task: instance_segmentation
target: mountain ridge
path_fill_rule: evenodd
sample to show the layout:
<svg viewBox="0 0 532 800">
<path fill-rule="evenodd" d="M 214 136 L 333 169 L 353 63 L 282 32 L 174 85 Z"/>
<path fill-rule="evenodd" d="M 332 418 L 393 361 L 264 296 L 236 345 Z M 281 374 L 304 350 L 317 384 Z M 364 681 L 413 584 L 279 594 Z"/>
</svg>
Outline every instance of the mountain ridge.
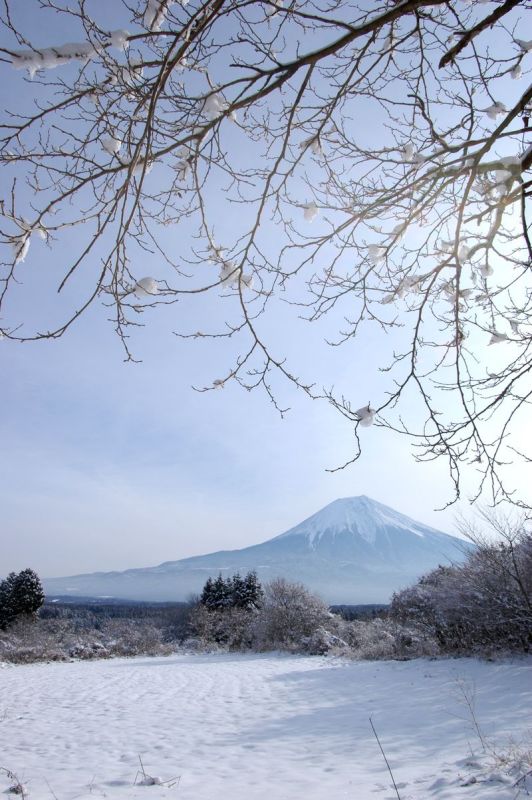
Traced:
<svg viewBox="0 0 532 800">
<path fill-rule="evenodd" d="M 155 566 L 108 572 L 99 572 L 43 580 L 47 594 L 62 595 L 118 596 L 135 600 L 180 600 L 200 591 L 208 576 L 255 569 L 263 582 L 281 576 L 304 583 L 330 602 L 355 603 L 387 602 L 392 592 L 409 584 L 440 563 L 462 560 L 470 545 L 465 541 L 425 525 L 365 496 L 337 499 L 292 528 L 266 541 L 236 550 L 224 550 L 162 563 Z"/>
</svg>

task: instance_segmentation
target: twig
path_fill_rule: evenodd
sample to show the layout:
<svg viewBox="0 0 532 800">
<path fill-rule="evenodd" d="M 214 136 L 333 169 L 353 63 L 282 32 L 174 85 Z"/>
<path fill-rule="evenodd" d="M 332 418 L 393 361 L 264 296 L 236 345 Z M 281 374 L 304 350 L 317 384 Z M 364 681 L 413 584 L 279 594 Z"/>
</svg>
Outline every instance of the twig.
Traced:
<svg viewBox="0 0 532 800">
<path fill-rule="evenodd" d="M 474 687 L 468 687 L 464 680 L 457 679 L 456 684 L 457 682 L 458 689 L 469 713 L 470 718 L 481 745 L 484 752 L 488 751 L 492 754 L 494 754 L 494 750 L 486 739 L 486 738 L 481 728 L 476 715 L 475 702 Z"/>
<path fill-rule="evenodd" d="M 54 800 L 58 800 L 58 798 L 54 791 L 53 790 L 48 780 L 46 780 L 46 783 L 51 794 L 54 799 Z"/>
<path fill-rule="evenodd" d="M 398 800 L 402 800 L 401 799 L 398 788 L 396 783 L 394 777 L 392 770 L 381 743 L 375 728 L 371 716 L 369 720 L 373 733 L 376 739 L 387 767 L 392 780 L 393 786 L 395 790 Z"/>
<path fill-rule="evenodd" d="M 141 785 L 158 785 L 165 786 L 172 789 L 175 786 L 179 786 L 181 776 L 175 776 L 167 780 L 163 780 L 160 778 L 152 776 L 145 771 L 144 766 L 140 754 L 138 756 L 141 769 L 137 773 L 134 782 L 137 786 L 139 775 L 142 775 Z"/>
<path fill-rule="evenodd" d="M 532 769 L 529 769 L 529 770 L 519 777 L 512 786 L 512 788 L 516 788 L 521 783 L 523 783 L 524 788 L 526 789 L 525 782 L 528 777 L 532 775 Z"/>
<path fill-rule="evenodd" d="M 8 769 L 0 766 L 0 772 L 4 772 L 7 777 L 10 781 L 13 781 L 13 785 L 8 788 L 7 793 L 19 795 L 23 799 L 21 800 L 26 800 L 27 796 L 27 792 L 25 786 L 19 779 L 15 773 Z"/>
</svg>

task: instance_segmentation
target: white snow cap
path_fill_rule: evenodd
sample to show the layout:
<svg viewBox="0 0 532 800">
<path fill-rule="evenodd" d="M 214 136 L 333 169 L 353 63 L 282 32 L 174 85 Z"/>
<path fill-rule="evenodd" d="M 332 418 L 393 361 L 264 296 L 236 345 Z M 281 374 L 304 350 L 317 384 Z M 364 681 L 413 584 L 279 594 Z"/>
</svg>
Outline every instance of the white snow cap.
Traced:
<svg viewBox="0 0 532 800">
<path fill-rule="evenodd" d="M 390 235 L 396 237 L 400 239 L 404 236 L 408 227 L 408 223 L 406 220 L 405 222 L 401 222 L 394 226 Z"/>
<path fill-rule="evenodd" d="M 284 0 L 270 0 L 270 2 L 266 9 L 266 16 L 273 16 L 278 13 L 279 9 L 283 8 Z"/>
<path fill-rule="evenodd" d="M 447 538 L 445 534 L 441 533 L 365 496 L 339 498 L 289 530 L 279 535 L 276 539 L 289 539 L 293 537 L 301 537 L 307 540 L 312 550 L 323 540 L 333 540 L 339 534 L 344 536 L 347 532 L 374 545 L 384 533 L 383 541 L 385 545 L 386 560 L 389 564 L 391 539 L 389 535 L 389 528 L 412 534 L 417 537 L 431 539 L 434 535 L 438 544 L 438 551 L 441 552 L 442 537 Z"/>
<path fill-rule="evenodd" d="M 412 145 L 407 145 L 403 151 L 404 155 L 404 161 L 415 165 L 419 165 L 424 163 L 426 159 L 423 155 L 416 151 Z"/>
<path fill-rule="evenodd" d="M 491 345 L 501 343 L 510 339 L 509 338 L 505 333 L 494 331 L 493 330 L 492 335 L 488 345 Z"/>
<path fill-rule="evenodd" d="M 129 44 L 128 40 L 130 35 L 129 31 L 122 29 L 118 29 L 120 30 L 111 31 L 109 35 L 111 42 L 112 46 L 120 50 L 124 50 L 128 48 Z"/>
<path fill-rule="evenodd" d="M 216 242 L 212 242 L 210 248 L 213 256 L 218 259 L 223 259 L 226 248 L 222 245 L 217 244 Z"/>
<path fill-rule="evenodd" d="M 403 156 L 403 160 L 408 163 L 411 163 L 413 160 L 416 152 L 414 147 L 412 143 L 407 143 L 402 151 Z"/>
<path fill-rule="evenodd" d="M 228 104 L 219 93 L 213 93 L 205 99 L 202 112 L 205 116 L 211 120 L 217 119 L 227 108 Z"/>
<path fill-rule="evenodd" d="M 508 112 L 505 105 L 501 101 L 496 101 L 494 104 L 484 110 L 490 118 L 496 120 L 500 116 Z"/>
<path fill-rule="evenodd" d="M 215 379 L 213 382 L 213 387 L 217 389 L 224 388 L 225 382 L 223 379 Z"/>
<path fill-rule="evenodd" d="M 480 269 L 480 274 L 484 277 L 488 277 L 494 274 L 494 270 L 493 267 L 489 264 L 484 264 Z"/>
<path fill-rule="evenodd" d="M 240 271 L 234 261 L 224 261 L 222 264 L 219 275 L 219 280 L 224 284 L 233 286 L 238 285 L 240 275 Z"/>
<path fill-rule="evenodd" d="M 520 167 L 522 163 L 522 157 L 518 156 L 506 156 L 498 160 L 502 165 L 506 167 Z"/>
<path fill-rule="evenodd" d="M 132 174 L 136 176 L 139 176 L 143 174 L 146 175 L 150 173 L 153 167 L 153 161 L 148 161 L 144 158 L 139 158 L 133 169 Z M 121 159 L 121 163 L 125 166 L 128 164 Z"/>
<path fill-rule="evenodd" d="M 499 170 L 494 170 L 493 173 L 494 179 L 497 184 L 501 183 L 505 183 L 512 178 L 512 172 L 506 169 Z"/>
<path fill-rule="evenodd" d="M 511 71 L 510 75 L 511 75 L 512 79 L 516 80 L 521 78 L 522 74 L 522 68 L 520 64 L 517 64 Z"/>
<path fill-rule="evenodd" d="M 139 297 L 145 297 L 157 295 L 159 292 L 159 288 L 156 280 L 152 277 L 144 277 L 137 282 L 134 289 L 134 293 Z"/>
<path fill-rule="evenodd" d="M 300 149 L 307 150 L 305 149 L 310 149 L 313 154 L 317 156 L 323 155 L 323 151 L 321 146 L 320 141 L 318 136 L 313 136 L 303 141 L 300 146 Z"/>
<path fill-rule="evenodd" d="M 438 243 L 438 248 L 441 252 L 449 254 L 453 252 L 455 245 L 454 240 L 440 240 Z"/>
<path fill-rule="evenodd" d="M 165 20 L 170 7 L 174 4 L 174 0 L 147 0 L 147 3 L 143 21 L 145 27 L 152 32 L 159 32 Z M 182 0 L 182 4 L 183 6 L 187 4 L 188 0 Z"/>
<path fill-rule="evenodd" d="M 15 257 L 15 265 L 24 262 L 30 246 L 30 235 L 28 234 L 24 236 L 17 239 L 13 244 L 13 249 Z"/>
<path fill-rule="evenodd" d="M 311 222 L 316 218 L 319 213 L 319 209 L 314 201 L 303 205 L 304 213 L 304 218 L 306 221 Z"/>
<path fill-rule="evenodd" d="M 373 424 L 376 411 L 370 407 L 369 403 L 368 405 L 357 410 L 355 413 L 360 425 L 363 427 L 368 427 Z"/>
<path fill-rule="evenodd" d="M 160 785 L 164 785 L 165 782 L 160 777 L 156 776 L 145 775 L 142 779 L 137 782 L 137 786 L 147 786 Z"/>
<path fill-rule="evenodd" d="M 177 175 L 178 180 L 185 181 L 188 177 L 191 171 L 191 166 L 189 160 L 184 160 L 179 162 L 176 169 Z"/>
<path fill-rule="evenodd" d="M 386 248 L 375 244 L 368 245 L 368 258 L 373 264 L 377 264 L 383 261 L 385 257 L 386 253 Z"/>
<path fill-rule="evenodd" d="M 465 244 L 461 244 L 458 251 L 458 260 L 460 263 L 464 263 L 468 261 L 470 256 L 471 248 Z"/>
<path fill-rule="evenodd" d="M 31 49 L 16 51 L 12 57 L 12 66 L 16 69 L 28 69 L 31 79 L 39 69 L 52 69 L 74 60 L 78 60 L 85 62 L 95 58 L 98 54 L 99 48 L 89 42 L 84 42 L 80 43 L 68 43 L 54 47 L 46 48 L 39 50 L 31 50 Z"/>
<path fill-rule="evenodd" d="M 528 53 L 532 51 L 532 40 L 531 40 L 514 39 L 515 43 L 526 53 Z"/>
<path fill-rule="evenodd" d="M 122 141 L 112 136 L 102 137 L 101 142 L 102 146 L 105 151 L 111 155 L 116 155 L 120 150 L 122 146 Z"/>
</svg>

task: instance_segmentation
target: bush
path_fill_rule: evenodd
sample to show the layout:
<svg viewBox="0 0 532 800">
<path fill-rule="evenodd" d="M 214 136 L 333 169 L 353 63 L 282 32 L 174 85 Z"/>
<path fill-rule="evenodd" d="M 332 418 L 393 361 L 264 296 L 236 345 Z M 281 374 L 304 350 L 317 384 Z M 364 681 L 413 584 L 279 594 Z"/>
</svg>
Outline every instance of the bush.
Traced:
<svg viewBox="0 0 532 800">
<path fill-rule="evenodd" d="M 392 619 L 377 618 L 369 621 L 356 621 L 347 626 L 343 634 L 350 649 L 350 654 L 354 657 L 361 660 L 405 660 L 422 657 L 433 657 L 438 655 L 440 650 L 436 641 L 425 632 L 416 627 L 412 624 L 408 625 L 400 624 Z"/>
<path fill-rule="evenodd" d="M 320 628 L 336 630 L 337 618 L 331 614 L 327 606 L 320 598 L 313 594 L 301 584 L 289 582 L 281 577 L 270 582 L 266 587 L 263 604 L 253 622 L 253 640 L 256 648 L 260 650 L 277 649 L 301 649 L 309 637 L 313 637 Z"/>
<path fill-rule="evenodd" d="M 30 663 L 38 661 L 63 661 L 73 659 L 89 659 L 144 655 L 167 655 L 174 651 L 176 647 L 164 641 L 163 631 L 149 622 L 122 619 L 102 620 L 98 629 L 84 624 L 79 625 L 75 619 L 50 619 L 31 621 L 27 618 L 19 617 L 8 629 L 0 634 L 0 661 L 15 663 Z"/>
<path fill-rule="evenodd" d="M 346 655 L 350 653 L 350 648 L 347 642 L 341 636 L 334 634 L 329 630 L 321 626 L 314 631 L 310 637 L 304 637 L 301 641 L 301 645 L 304 651 L 311 655 L 325 655 L 329 654 L 340 655 Z"/>
<path fill-rule="evenodd" d="M 221 645 L 233 650 L 253 649 L 257 650 L 286 649 L 307 652 L 326 652 L 334 646 L 341 647 L 341 642 L 334 639 L 340 620 L 330 613 L 327 606 L 301 584 L 291 583 L 283 579 L 276 579 L 266 586 L 265 591 L 259 586 L 259 593 L 252 602 L 238 604 L 226 588 L 238 586 L 239 576 L 224 580 L 221 576 L 213 581 L 209 579 L 204 589 L 201 600 L 191 616 L 191 632 L 205 645 Z M 255 581 L 256 576 L 250 573 Z"/>
<path fill-rule="evenodd" d="M 499 650 L 529 652 L 532 648 L 532 534 L 521 525 L 504 523 L 499 519 L 485 516 L 502 538 L 500 542 L 491 542 L 475 533 L 471 537 L 477 546 L 463 565 L 438 568 L 419 580 L 417 584 L 394 595 L 390 609 L 392 617 L 399 622 L 415 624 L 428 637 L 436 640 L 442 652 L 455 653 L 490 652 Z"/>
<path fill-rule="evenodd" d="M 190 624 L 192 635 L 198 638 L 204 646 L 221 645 L 232 650 L 242 650 L 251 648 L 253 643 L 252 626 L 253 612 L 247 609 L 240 608 L 210 609 L 200 603 L 192 613 Z"/>
<path fill-rule="evenodd" d="M 198 603 L 192 613 L 190 623 L 190 631 L 204 646 L 221 645 L 233 650 L 247 649 L 251 647 L 253 638 L 251 626 L 252 619 L 262 605 L 263 591 L 255 572 L 250 572 L 243 578 L 237 573 L 231 577 L 223 578 L 221 574 L 215 580 L 209 577 L 204 586 Z"/>
</svg>

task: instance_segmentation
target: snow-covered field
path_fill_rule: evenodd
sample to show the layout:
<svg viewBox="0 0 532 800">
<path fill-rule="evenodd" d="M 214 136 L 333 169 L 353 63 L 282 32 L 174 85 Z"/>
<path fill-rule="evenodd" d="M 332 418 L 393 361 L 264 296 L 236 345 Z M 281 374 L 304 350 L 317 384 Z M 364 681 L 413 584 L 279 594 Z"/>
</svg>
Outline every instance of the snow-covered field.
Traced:
<svg viewBox="0 0 532 800">
<path fill-rule="evenodd" d="M 26 786 L 29 798 L 68 800 L 104 797 L 191 800 L 303 800 L 398 798 L 368 720 L 371 715 L 395 776 L 401 800 L 460 798 L 504 800 L 519 796 L 511 781 L 490 756 L 471 757 L 482 749 L 464 698 L 475 704 L 477 722 L 490 743 L 501 751 L 513 743 L 532 745 L 532 658 L 490 664 L 471 659 L 399 662 L 352 662 L 316 657 L 267 655 L 254 656 L 232 655 L 199 655 L 11 666 L 0 669 L 0 766 L 13 771 Z M 165 785 L 134 785 L 141 755 L 146 773 L 164 780 L 180 778 Z M 8 789 L 11 782 L 4 773 L 0 778 L 0 791 Z"/>
</svg>

